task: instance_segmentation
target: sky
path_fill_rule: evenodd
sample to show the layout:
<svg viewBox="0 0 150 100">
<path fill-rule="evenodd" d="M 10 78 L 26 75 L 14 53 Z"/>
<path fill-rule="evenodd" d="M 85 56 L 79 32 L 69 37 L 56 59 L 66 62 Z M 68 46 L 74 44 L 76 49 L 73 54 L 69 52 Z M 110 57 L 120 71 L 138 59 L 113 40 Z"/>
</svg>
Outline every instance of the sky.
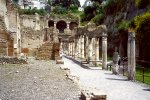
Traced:
<svg viewBox="0 0 150 100">
<path fill-rule="evenodd" d="M 86 0 L 79 0 L 81 5 L 82 7 L 83 5 Z"/>
</svg>

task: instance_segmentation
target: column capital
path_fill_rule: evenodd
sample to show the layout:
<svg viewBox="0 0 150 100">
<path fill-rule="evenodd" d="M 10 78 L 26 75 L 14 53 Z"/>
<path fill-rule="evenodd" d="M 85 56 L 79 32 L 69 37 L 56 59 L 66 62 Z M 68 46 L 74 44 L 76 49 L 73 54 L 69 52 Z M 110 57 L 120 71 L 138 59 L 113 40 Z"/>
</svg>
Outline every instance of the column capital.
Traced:
<svg viewBox="0 0 150 100">
<path fill-rule="evenodd" d="M 128 34 L 129 38 L 135 38 L 135 33 L 133 32 L 129 32 Z"/>
<path fill-rule="evenodd" d="M 104 31 L 101 36 L 103 37 L 107 37 L 108 36 Z"/>
</svg>

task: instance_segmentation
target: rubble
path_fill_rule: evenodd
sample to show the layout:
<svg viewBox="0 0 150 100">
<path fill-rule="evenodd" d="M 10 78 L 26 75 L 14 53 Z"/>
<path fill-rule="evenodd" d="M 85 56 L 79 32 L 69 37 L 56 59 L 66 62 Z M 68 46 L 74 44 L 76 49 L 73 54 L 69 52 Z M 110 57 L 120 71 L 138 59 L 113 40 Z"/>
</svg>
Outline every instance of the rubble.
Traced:
<svg viewBox="0 0 150 100">
<path fill-rule="evenodd" d="M 4 57 L 0 57 L 0 64 L 27 64 L 27 61 L 22 59 L 18 59 L 17 57 L 13 57 L 3 56 Z"/>
</svg>

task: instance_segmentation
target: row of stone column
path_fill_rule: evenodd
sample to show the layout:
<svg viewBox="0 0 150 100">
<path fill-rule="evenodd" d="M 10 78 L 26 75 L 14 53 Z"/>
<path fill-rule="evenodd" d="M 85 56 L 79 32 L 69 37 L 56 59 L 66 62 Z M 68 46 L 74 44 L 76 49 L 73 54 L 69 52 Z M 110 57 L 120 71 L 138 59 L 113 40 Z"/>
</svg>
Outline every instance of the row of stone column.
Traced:
<svg viewBox="0 0 150 100">
<path fill-rule="evenodd" d="M 99 39 L 102 38 L 102 68 L 105 69 L 107 68 L 107 35 L 102 35 L 102 37 L 91 37 L 84 35 L 79 35 L 81 36 L 76 36 L 78 37 L 74 38 L 74 40 L 69 42 L 68 45 L 68 55 L 73 57 L 75 58 L 79 58 L 84 60 L 89 61 L 89 63 L 98 64 L 99 61 L 100 63 L 100 55 L 99 57 L 100 53 L 99 54 L 100 50 L 100 43 Z"/>
</svg>

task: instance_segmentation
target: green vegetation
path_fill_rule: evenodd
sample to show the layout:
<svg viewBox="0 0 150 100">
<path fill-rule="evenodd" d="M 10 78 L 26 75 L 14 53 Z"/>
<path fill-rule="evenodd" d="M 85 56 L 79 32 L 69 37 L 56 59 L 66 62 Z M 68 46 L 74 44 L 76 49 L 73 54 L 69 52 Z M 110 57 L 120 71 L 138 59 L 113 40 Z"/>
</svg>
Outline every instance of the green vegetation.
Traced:
<svg viewBox="0 0 150 100">
<path fill-rule="evenodd" d="M 56 14 L 67 14 L 68 13 L 66 8 L 64 8 L 61 6 L 55 6 L 54 10 L 53 8 L 53 13 Z"/>
<path fill-rule="evenodd" d="M 146 41 L 150 40 L 150 26 L 149 28 L 150 24 L 150 12 L 147 12 L 139 16 L 136 16 L 134 19 L 134 23 L 136 35 L 137 40 L 139 44 L 139 53 L 140 51 L 139 55 L 142 59 L 146 61 L 150 61 L 150 55 L 146 54 L 150 51 L 150 43 Z"/>
<path fill-rule="evenodd" d="M 13 2 L 18 3 L 19 0 L 13 0 Z"/>
<path fill-rule="evenodd" d="M 130 22 L 131 21 L 124 20 L 123 21 L 117 24 L 117 26 L 116 26 L 119 32 L 122 31 L 127 30 L 129 28 Z"/>
<path fill-rule="evenodd" d="M 106 15 L 113 15 L 120 11 L 121 11 L 125 4 L 127 4 L 127 0 L 106 0 L 106 4 L 104 6 L 104 10 Z"/>
<path fill-rule="evenodd" d="M 136 80 L 142 82 L 143 82 L 143 70 L 142 69 L 137 67 L 136 70 Z M 150 84 L 150 70 L 144 70 L 144 83 L 149 84 Z"/>
<path fill-rule="evenodd" d="M 35 15 L 36 13 L 43 16 L 47 14 L 47 12 L 43 9 L 38 9 L 35 8 L 31 9 L 19 9 L 19 14 L 22 14 L 20 15 L 24 14 L 31 15 Z"/>
<path fill-rule="evenodd" d="M 140 9 L 145 8 L 150 5 L 150 1 L 148 0 L 135 0 L 135 6 Z"/>
<path fill-rule="evenodd" d="M 105 16 L 109 15 L 113 15 L 122 10 L 123 10 L 124 6 L 125 3 L 126 5 L 126 0 L 106 0 L 105 3 L 106 4 L 101 4 L 103 0 L 90 0 L 93 1 L 93 4 L 84 8 L 84 11 L 82 15 L 81 16 L 81 23 L 83 23 L 87 21 L 92 21 L 97 25 L 98 25 L 102 24 L 105 18 Z"/>
<path fill-rule="evenodd" d="M 99 14 L 95 16 L 92 20 L 96 25 L 102 24 L 104 19 L 104 14 Z"/>
<path fill-rule="evenodd" d="M 70 9 L 68 8 L 72 5 L 74 5 L 78 7 L 80 6 L 80 2 L 77 0 L 56 0 L 52 2 L 52 6 L 62 6 L 63 8 Z"/>
</svg>

